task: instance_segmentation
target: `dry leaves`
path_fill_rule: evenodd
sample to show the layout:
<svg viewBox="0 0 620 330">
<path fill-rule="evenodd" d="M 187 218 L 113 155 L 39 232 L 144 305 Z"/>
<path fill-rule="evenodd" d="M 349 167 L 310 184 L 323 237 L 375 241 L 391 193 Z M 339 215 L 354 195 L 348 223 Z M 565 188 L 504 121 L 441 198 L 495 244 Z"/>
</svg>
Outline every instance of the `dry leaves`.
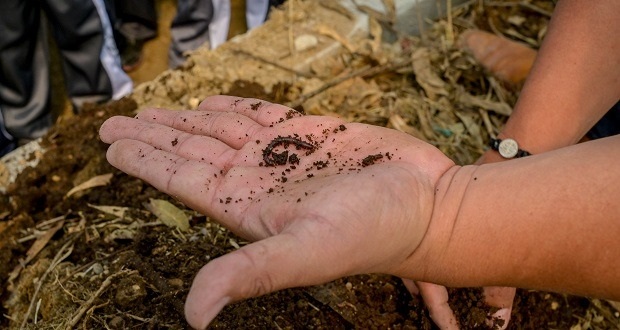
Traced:
<svg viewBox="0 0 620 330">
<path fill-rule="evenodd" d="M 70 196 L 75 194 L 75 193 L 96 187 L 105 186 L 109 184 L 111 179 L 113 176 L 112 172 L 107 174 L 99 175 L 92 178 L 78 185 L 73 188 L 68 192 L 67 191 L 66 197 L 70 197 Z"/>
<path fill-rule="evenodd" d="M 154 199 L 150 199 L 150 202 L 145 204 L 146 209 L 155 215 L 161 222 L 170 227 L 177 228 L 184 232 L 189 230 L 189 217 L 182 210 L 175 206 L 171 203 L 165 200 Z"/>
</svg>

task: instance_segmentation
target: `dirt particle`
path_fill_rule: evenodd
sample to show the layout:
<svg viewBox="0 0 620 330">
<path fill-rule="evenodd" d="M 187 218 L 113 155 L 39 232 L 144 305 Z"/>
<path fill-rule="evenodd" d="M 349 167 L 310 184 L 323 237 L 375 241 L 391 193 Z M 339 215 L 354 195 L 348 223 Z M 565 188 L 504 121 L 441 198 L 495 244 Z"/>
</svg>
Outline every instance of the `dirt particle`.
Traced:
<svg viewBox="0 0 620 330">
<path fill-rule="evenodd" d="M 254 103 L 250 105 L 250 108 L 255 111 L 259 109 L 262 104 L 262 102 L 256 102 L 258 103 Z"/>
<path fill-rule="evenodd" d="M 299 164 L 300 162 L 300 160 L 297 154 L 291 154 L 288 160 L 290 164 Z"/>
<path fill-rule="evenodd" d="M 381 154 L 376 154 L 374 155 L 369 155 L 363 159 L 361 163 L 363 167 L 369 166 L 374 164 L 377 161 L 383 158 L 384 156 Z"/>
<path fill-rule="evenodd" d="M 175 138 L 172 142 L 171 140 L 171 144 L 172 146 L 176 146 L 178 143 L 178 138 Z"/>
</svg>

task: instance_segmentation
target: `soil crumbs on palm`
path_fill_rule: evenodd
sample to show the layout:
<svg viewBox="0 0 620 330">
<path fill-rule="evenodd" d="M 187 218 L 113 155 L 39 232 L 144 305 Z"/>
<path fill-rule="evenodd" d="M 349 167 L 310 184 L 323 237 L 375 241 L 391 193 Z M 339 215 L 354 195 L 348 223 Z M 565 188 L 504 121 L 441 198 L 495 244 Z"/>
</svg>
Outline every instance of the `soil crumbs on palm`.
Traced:
<svg viewBox="0 0 620 330">
<path fill-rule="evenodd" d="M 105 119 L 113 115 L 135 115 L 136 105 L 130 98 L 101 106 L 91 106 L 82 113 L 59 124 L 43 139 L 45 153 L 38 167 L 26 169 L 4 195 L 0 193 L 0 276 L 1 328 L 56 329 L 188 329 L 182 313 L 183 304 L 194 276 L 205 263 L 248 243 L 236 237 L 213 221 L 188 209 L 144 182 L 124 174 L 110 166 L 105 159 L 106 145 L 98 140 L 98 129 Z M 210 326 L 216 329 L 435 329 L 421 298 L 410 294 L 398 278 L 384 275 L 359 275 L 312 287 L 290 289 L 226 306 Z M 433 143 L 460 164 L 471 163 L 481 151 L 488 133 L 505 120 L 502 116 L 484 111 L 471 111 L 477 107 L 464 103 L 458 88 L 440 92 L 448 99 L 430 100 L 416 82 L 425 77 L 415 77 L 406 69 L 402 74 L 390 71 L 371 79 L 355 77 L 303 103 L 302 107 L 311 114 L 337 114 L 348 120 L 393 127 Z M 601 329 L 618 327 L 618 314 L 603 301 L 552 293 L 518 290 L 509 329 Z M 433 69 L 444 80 L 485 100 L 491 95 L 499 102 L 514 102 L 516 94 L 493 82 L 460 51 L 445 47 L 443 25 L 440 21 L 437 35 L 427 35 L 439 45 L 424 44 L 431 50 Z M 454 20 L 489 30 L 506 31 L 516 29 L 529 40 L 538 41 L 549 17 L 528 11 L 526 6 L 485 6 L 479 2 L 467 13 L 454 12 Z M 484 328 L 484 320 L 490 311 L 482 302 L 480 289 L 450 289 L 451 303 L 463 329 Z M 299 97 L 308 82 L 300 80 L 293 86 L 282 84 L 271 87 L 268 94 L 260 84 L 242 81 L 232 83 L 225 94 L 257 98 L 280 103 L 292 101 L 285 96 Z M 166 200 L 189 216 L 190 229 L 184 232 L 163 225 L 144 205 L 154 200 Z M 192 85 L 170 86 L 164 93 L 156 87 L 143 89 L 142 101 L 156 92 L 177 103 L 189 98 L 183 94 L 209 85 L 201 81 Z M 342 68 L 382 63 L 381 57 L 394 51 L 392 46 L 367 55 L 342 53 Z M 112 178 L 107 185 L 80 191 L 67 197 L 70 189 L 94 177 L 112 173 Z M 406 49 L 419 41 L 404 39 L 399 43 Z M 508 17 L 524 17 L 527 22 L 516 25 Z M 367 162 L 386 161 L 378 155 L 369 155 Z M 340 72 L 327 67 L 330 77 Z M 538 6 L 549 5 L 542 1 L 531 1 Z M 181 74 L 192 75 L 190 66 Z"/>
<path fill-rule="evenodd" d="M 66 326 L 94 329 L 99 328 L 122 329 L 128 328 L 177 329 L 188 328 L 183 316 L 183 303 L 194 276 L 203 265 L 245 243 L 206 217 L 189 211 L 191 228 L 186 234 L 162 225 L 142 205 L 152 199 L 164 199 L 184 207 L 140 180 L 128 176 L 111 167 L 105 159 L 106 145 L 98 140 L 98 128 L 107 117 L 118 114 L 132 115 L 136 106 L 129 98 L 102 106 L 88 108 L 80 115 L 58 125 L 45 139 L 44 146 L 47 150 L 39 166 L 27 169 L 0 202 L 0 207 L 11 212 L 3 221 L 1 260 L 0 273 L 3 313 L 2 327 L 17 328 L 22 322 L 24 316 L 28 315 L 27 328 Z M 364 328 L 381 328 L 434 329 L 428 313 L 419 297 L 411 296 L 398 278 L 382 275 L 361 275 L 340 279 L 324 285 L 286 290 L 230 305 L 213 321 L 212 328 L 337 329 Z M 566 327 L 574 322 L 575 315 L 584 315 L 592 303 L 589 299 L 547 293 L 519 291 L 512 324 L 522 327 Z M 486 313 L 475 290 L 453 290 L 451 304 L 455 307 L 464 328 L 476 328 L 482 326 Z M 42 251 L 21 270 L 18 277 L 9 281 L 9 274 L 26 258 L 26 254 L 44 233 L 62 220 L 64 227 L 53 235 Z M 65 197 L 68 190 L 94 176 L 113 173 L 110 184 Z M 251 86 L 252 95 L 273 101 L 273 95 L 256 95 L 256 86 Z M 233 92 L 240 96 L 248 96 L 238 89 Z M 35 312 L 39 324 L 34 326 Z"/>
</svg>

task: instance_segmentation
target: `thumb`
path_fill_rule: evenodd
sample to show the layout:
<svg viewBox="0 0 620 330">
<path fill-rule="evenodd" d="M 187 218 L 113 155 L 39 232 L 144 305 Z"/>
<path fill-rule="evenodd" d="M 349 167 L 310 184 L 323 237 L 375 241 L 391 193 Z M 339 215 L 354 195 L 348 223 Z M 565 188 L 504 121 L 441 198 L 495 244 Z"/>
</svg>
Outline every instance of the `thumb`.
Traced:
<svg viewBox="0 0 620 330">
<path fill-rule="evenodd" d="M 289 287 L 316 284 L 330 280 L 326 274 L 318 271 L 314 273 L 308 271 L 308 265 L 316 265 L 319 256 L 316 250 L 303 245 L 301 241 L 295 235 L 285 232 L 278 235 L 253 243 L 233 252 L 211 261 L 200 270 L 196 276 L 190 289 L 185 305 L 185 316 L 189 324 L 196 329 L 204 329 L 228 303 L 251 297 L 258 296 Z M 313 269 L 321 269 L 320 266 Z"/>
</svg>

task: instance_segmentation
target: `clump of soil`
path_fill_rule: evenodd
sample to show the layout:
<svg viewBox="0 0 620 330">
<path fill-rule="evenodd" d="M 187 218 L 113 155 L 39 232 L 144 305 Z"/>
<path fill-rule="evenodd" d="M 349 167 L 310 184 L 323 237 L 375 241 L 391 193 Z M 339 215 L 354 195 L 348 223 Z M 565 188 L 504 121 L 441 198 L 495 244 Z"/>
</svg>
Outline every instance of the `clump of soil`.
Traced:
<svg viewBox="0 0 620 330">
<path fill-rule="evenodd" d="M 137 106 L 131 98 L 104 105 L 88 107 L 79 115 L 58 124 L 43 141 L 46 152 L 38 167 L 26 169 L 0 200 L 0 298 L 3 316 L 0 328 L 63 328 L 108 329 L 144 328 L 153 329 L 187 329 L 182 307 L 194 275 L 204 264 L 247 243 L 235 236 L 212 220 L 194 212 L 140 180 L 126 175 L 110 166 L 105 159 L 106 145 L 98 140 L 98 129 L 105 119 L 116 114 L 134 116 Z M 301 104 L 309 113 L 340 116 L 348 120 L 392 127 L 434 143 L 459 163 L 471 163 L 483 150 L 484 138 L 493 133 L 506 118 L 460 101 L 471 99 L 461 91 L 479 92 L 473 97 L 496 100 L 493 106 L 506 105 L 516 99 L 516 95 L 490 79 L 457 49 L 445 51 L 444 22 L 421 45 L 430 49 L 429 64 L 447 85 L 440 98 L 432 99 L 425 94 L 410 68 L 393 68 L 371 77 L 358 75 L 300 103 L 296 101 L 308 92 L 305 87 L 324 83 L 317 78 L 296 81 L 294 85 L 274 84 L 267 93 L 264 86 L 253 82 L 237 80 L 216 87 L 229 94 L 280 103 Z M 344 278 L 323 285 L 285 290 L 227 306 L 213 322 L 211 328 L 332 329 L 369 328 L 435 329 L 421 299 L 410 294 L 397 277 L 369 274 Z M 560 294 L 518 290 L 510 328 L 566 328 L 583 323 L 592 328 L 610 328 L 618 324 L 618 318 L 605 302 Z M 167 74 L 137 90 L 138 107 L 169 105 L 182 108 L 206 96 L 198 92 L 215 88 L 207 77 L 237 73 L 223 72 L 228 66 L 219 64 L 217 54 L 209 54 L 204 60 L 194 57 L 194 63 Z M 489 311 L 481 302 L 480 289 L 451 289 L 451 303 L 463 328 L 479 328 Z M 475 22 L 478 26 L 504 30 L 514 29 L 507 17 L 521 16 L 521 6 L 488 7 L 473 5 L 469 17 L 455 13 L 460 23 Z M 390 45 L 365 56 L 363 46 L 354 54 L 345 52 L 335 61 L 341 66 L 323 68 L 327 77 L 339 75 L 348 67 L 381 63 L 390 55 L 412 57 Z M 185 233 L 162 225 L 144 205 L 152 199 L 167 200 L 189 216 L 190 229 Z M 328 154 L 329 159 L 311 165 L 318 170 L 331 165 L 339 169 L 389 160 L 392 154 L 383 153 L 339 163 Z M 536 41 L 548 18 L 537 14 L 528 16 L 519 30 L 520 36 Z M 66 196 L 70 189 L 96 176 L 110 173 L 112 177 L 109 184 Z M 404 49 L 420 46 L 420 40 L 404 39 L 398 43 Z M 296 163 L 289 150 L 286 162 L 291 167 Z M 303 137 L 311 143 L 319 143 L 320 137 Z M 333 134 L 346 129 L 346 125 L 324 134 Z M 317 1 L 298 4 L 321 6 Z M 210 64 L 210 70 L 204 70 L 200 63 Z M 542 1 L 533 1 L 536 5 L 548 7 Z"/>
<path fill-rule="evenodd" d="M 144 209 L 143 204 L 152 198 L 165 199 L 182 206 L 143 182 L 115 170 L 104 160 L 106 145 L 98 141 L 97 129 L 106 118 L 114 114 L 132 115 L 136 106 L 129 98 L 103 106 L 88 108 L 80 115 L 58 125 L 46 138 L 44 145 L 47 151 L 39 166 L 26 170 L 9 190 L 10 202 L 5 198 L 0 206 L 11 211 L 7 230 L 2 231 L 2 263 L 0 267 L 0 279 L 7 284 L 8 275 L 25 255 L 35 239 L 22 240 L 36 228 L 43 231 L 49 228 L 44 221 L 51 219 L 62 219 L 64 225 L 12 283 L 12 287 L 2 286 L 3 314 L 12 316 L 2 320 L 2 327 L 17 327 L 28 314 L 28 327 L 50 327 L 60 324 L 92 328 L 187 328 L 181 309 L 193 277 L 204 264 L 245 243 L 209 219 L 188 210 L 192 227 L 188 233 L 183 234 L 155 222 L 155 217 Z M 227 306 L 214 322 L 212 328 L 315 328 L 319 329 L 380 328 L 417 328 L 430 329 L 434 327 L 420 298 L 411 296 L 398 278 L 384 275 L 363 275 L 340 279 L 321 286 L 286 290 Z M 514 316 L 514 325 L 540 327 L 566 327 L 575 322 L 574 315 L 584 315 L 592 303 L 587 299 L 540 292 L 519 291 Z M 465 328 L 478 327 L 485 314 L 479 296 L 470 294 L 471 290 L 452 290 L 452 302 Z M 93 176 L 113 172 L 113 178 L 108 186 L 89 190 L 76 197 L 65 198 L 66 192 L 77 184 Z M 121 216 L 107 214 L 90 206 L 112 205 L 126 208 L 127 212 Z M 34 310 L 27 312 L 34 299 L 44 302 L 36 312 L 40 324 L 33 326 Z M 38 294 L 33 278 L 41 278 L 44 284 Z M 245 96 L 242 90 L 235 90 L 236 95 Z M 268 100 L 272 97 L 264 94 L 259 96 Z M 472 320 L 470 315 L 479 315 L 478 319 Z"/>
</svg>

